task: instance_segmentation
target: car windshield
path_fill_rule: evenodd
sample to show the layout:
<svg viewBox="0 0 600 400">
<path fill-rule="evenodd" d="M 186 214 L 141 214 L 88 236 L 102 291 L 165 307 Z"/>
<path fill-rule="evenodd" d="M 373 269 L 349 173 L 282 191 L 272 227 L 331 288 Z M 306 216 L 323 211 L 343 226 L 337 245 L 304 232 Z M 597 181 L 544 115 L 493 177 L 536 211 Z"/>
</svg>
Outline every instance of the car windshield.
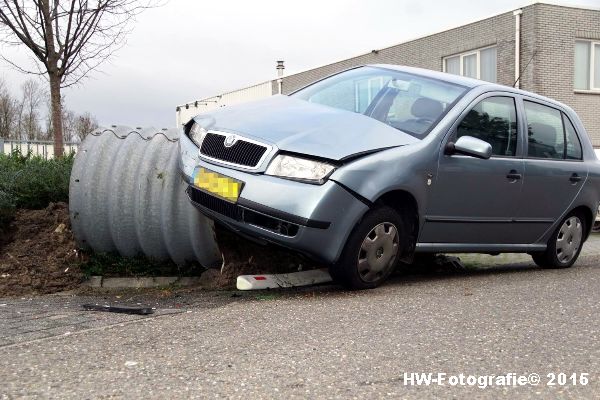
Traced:
<svg viewBox="0 0 600 400">
<path fill-rule="evenodd" d="M 361 67 L 335 75 L 295 92 L 290 96 L 311 102 L 366 115 L 419 138 L 425 137 L 453 104 L 467 91 L 466 87 L 409 73 L 373 67 Z"/>
</svg>

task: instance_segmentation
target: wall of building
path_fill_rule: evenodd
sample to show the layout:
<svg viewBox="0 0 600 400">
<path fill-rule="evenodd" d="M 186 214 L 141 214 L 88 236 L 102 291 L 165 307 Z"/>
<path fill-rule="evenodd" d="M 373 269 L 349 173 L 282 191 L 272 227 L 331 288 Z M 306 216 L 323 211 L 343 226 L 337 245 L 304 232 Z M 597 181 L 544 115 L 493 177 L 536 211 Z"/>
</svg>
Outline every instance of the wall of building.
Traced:
<svg viewBox="0 0 600 400">
<path fill-rule="evenodd" d="M 521 49 L 520 53 L 521 71 L 519 82 L 522 89 L 538 93 L 561 101 L 575 109 L 580 116 L 595 146 L 600 146 L 600 93 L 575 93 L 574 88 L 574 47 L 576 38 L 600 40 L 600 11 L 538 3 L 522 8 L 521 23 Z M 512 11 L 445 31 L 317 68 L 284 77 L 282 88 L 283 94 L 288 94 L 319 79 L 346 69 L 365 64 L 385 63 L 406 65 L 441 71 L 443 57 L 492 45 L 497 45 L 497 83 L 513 86 L 515 79 L 514 65 L 515 59 L 515 18 Z M 273 80 L 273 94 L 277 93 L 278 86 Z"/>
<path fill-rule="evenodd" d="M 536 3 L 534 5 L 522 8 L 521 22 L 520 31 L 521 29 L 520 54 L 520 67 L 519 84 L 521 89 L 529 91 L 536 92 L 535 82 L 536 72 L 536 68 L 535 57 L 537 53 L 537 37 L 536 22 L 537 18 L 536 7 Z M 511 76 L 512 83 L 501 82 L 510 86 L 514 85 L 515 78 L 514 40 L 513 41 L 513 49 L 512 56 L 509 60 L 498 58 L 499 69 L 501 64 L 506 64 L 506 68 L 508 68 L 512 71 Z M 515 36 L 515 18 L 513 14 L 513 19 L 511 29 L 511 34 Z"/>
<path fill-rule="evenodd" d="M 514 17 L 512 11 L 466 25 L 386 48 L 296 74 L 283 77 L 283 93 L 287 94 L 312 82 L 332 74 L 358 65 L 384 63 L 395 64 L 425 68 L 438 71 L 442 71 L 442 61 L 444 57 L 492 45 L 497 45 L 498 71 L 498 83 L 510 85 L 514 84 L 514 32 L 515 26 Z M 529 14 L 524 19 L 531 20 L 531 6 L 524 8 L 524 14 Z"/>
<path fill-rule="evenodd" d="M 537 52 L 534 58 L 535 82 L 533 91 L 558 100 L 572 107 L 579 115 L 594 145 L 600 147 L 600 92 L 591 93 L 574 92 L 574 51 L 576 39 L 583 39 L 600 40 L 600 11 L 582 9 L 541 4 L 535 4 L 536 24 Z"/>
</svg>

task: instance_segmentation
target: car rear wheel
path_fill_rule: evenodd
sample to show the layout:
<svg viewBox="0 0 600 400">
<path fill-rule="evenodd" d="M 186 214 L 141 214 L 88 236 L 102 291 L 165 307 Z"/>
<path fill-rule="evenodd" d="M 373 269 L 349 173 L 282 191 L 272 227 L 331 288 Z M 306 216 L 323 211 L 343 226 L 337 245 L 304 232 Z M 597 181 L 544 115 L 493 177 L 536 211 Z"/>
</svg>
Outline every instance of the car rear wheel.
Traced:
<svg viewBox="0 0 600 400">
<path fill-rule="evenodd" d="M 532 254 L 532 258 L 537 265 L 544 268 L 567 268 L 572 266 L 578 258 L 583 244 L 584 236 L 586 230 L 585 219 L 580 213 L 576 212 L 568 215 L 561 223 L 551 237 L 549 241 L 545 252 Z"/>
<path fill-rule="evenodd" d="M 406 239 L 402 217 L 393 209 L 389 207 L 378 207 L 368 212 L 349 237 L 337 263 L 329 268 L 334 281 L 350 289 L 367 289 L 376 287 L 383 283 L 393 271 L 397 265 Z"/>
</svg>

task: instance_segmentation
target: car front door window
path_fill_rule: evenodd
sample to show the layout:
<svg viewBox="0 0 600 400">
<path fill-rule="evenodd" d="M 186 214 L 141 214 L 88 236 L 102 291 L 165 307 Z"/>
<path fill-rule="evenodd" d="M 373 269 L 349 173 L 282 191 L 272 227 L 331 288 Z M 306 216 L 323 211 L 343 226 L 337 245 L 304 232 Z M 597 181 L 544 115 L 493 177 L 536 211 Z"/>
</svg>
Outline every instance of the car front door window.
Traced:
<svg viewBox="0 0 600 400">
<path fill-rule="evenodd" d="M 488 98 L 480 102 L 469 111 L 457 128 L 457 138 L 463 136 L 471 136 L 487 142 L 492 146 L 492 155 L 505 157 L 508 156 L 515 156 L 517 149 L 517 126 L 515 100 L 511 97 L 507 97 L 498 96 Z"/>
</svg>

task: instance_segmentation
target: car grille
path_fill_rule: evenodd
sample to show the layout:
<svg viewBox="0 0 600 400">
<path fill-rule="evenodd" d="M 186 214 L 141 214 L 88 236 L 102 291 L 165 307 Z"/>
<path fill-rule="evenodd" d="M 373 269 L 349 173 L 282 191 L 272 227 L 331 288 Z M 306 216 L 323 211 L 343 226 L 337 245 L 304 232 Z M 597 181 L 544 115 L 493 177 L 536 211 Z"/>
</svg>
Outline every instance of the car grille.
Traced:
<svg viewBox="0 0 600 400">
<path fill-rule="evenodd" d="M 211 195 L 195 188 L 190 187 L 188 190 L 188 195 L 193 202 L 205 207 L 210 210 L 226 216 L 235 220 L 241 220 L 241 209 L 237 205 Z"/>
<path fill-rule="evenodd" d="M 209 132 L 206 135 L 202 143 L 200 154 L 207 157 L 221 161 L 252 168 L 257 167 L 260 161 L 268 148 L 265 146 L 250 142 L 240 138 L 230 147 L 225 146 L 226 135 Z"/>
<path fill-rule="evenodd" d="M 282 235 L 292 237 L 296 235 L 299 229 L 298 225 L 284 221 L 265 215 L 226 201 L 216 197 L 190 186 L 187 191 L 189 197 L 194 204 L 204 207 L 214 212 L 238 221 L 242 221 Z"/>
</svg>

